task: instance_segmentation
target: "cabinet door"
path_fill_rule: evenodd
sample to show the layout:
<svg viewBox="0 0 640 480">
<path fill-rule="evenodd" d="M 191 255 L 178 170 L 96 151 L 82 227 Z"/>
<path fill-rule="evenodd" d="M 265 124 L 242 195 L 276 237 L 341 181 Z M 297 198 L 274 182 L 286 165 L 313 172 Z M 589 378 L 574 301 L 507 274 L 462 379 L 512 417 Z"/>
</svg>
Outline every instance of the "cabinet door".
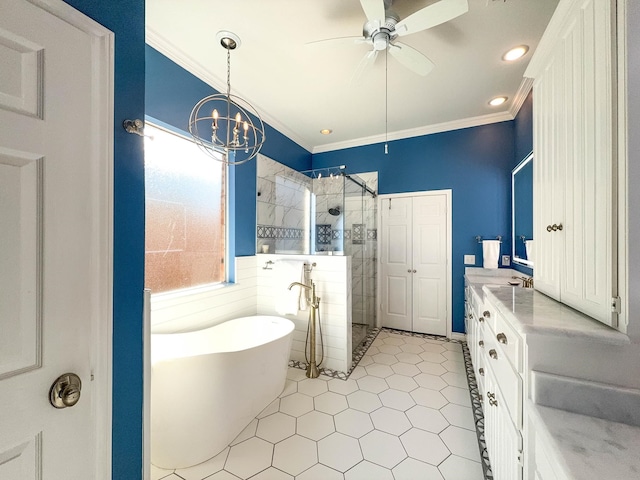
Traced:
<svg viewBox="0 0 640 480">
<path fill-rule="evenodd" d="M 616 325 L 618 316 L 611 311 L 612 297 L 617 294 L 616 269 L 616 253 L 617 230 L 615 204 L 615 137 L 614 120 L 616 115 L 614 37 L 612 8 L 615 3 L 610 0 L 586 0 L 573 3 L 565 18 L 554 23 L 557 37 L 544 51 L 545 59 L 535 76 L 534 89 L 534 188 L 535 288 L 609 325 Z"/>
<path fill-rule="evenodd" d="M 610 0 L 590 0 L 581 2 L 575 13 L 575 20 L 565 32 L 562 44 L 564 54 L 565 128 L 566 153 L 563 157 L 565 185 L 563 230 L 558 232 L 564 241 L 561 255 L 564 260 L 560 286 L 561 301 L 607 324 L 612 324 L 611 299 L 617 289 L 614 279 L 616 225 L 614 211 L 614 141 L 613 123 L 615 111 L 614 102 L 613 71 L 612 8 Z"/>
<path fill-rule="evenodd" d="M 562 260 L 559 254 L 561 237 L 554 232 L 549 232 L 547 227 L 563 221 L 562 195 L 560 194 L 564 181 L 562 177 L 561 161 L 563 157 L 561 137 L 562 121 L 559 107 L 564 103 L 564 91 L 560 88 L 563 62 L 562 52 L 558 52 L 550 60 L 545 70 L 535 81 L 533 98 L 534 104 L 534 203 L 533 208 L 534 228 L 535 288 L 555 299 L 560 299 L 560 268 Z"/>
<path fill-rule="evenodd" d="M 522 450 L 522 436 L 512 421 L 494 374 L 491 368 L 487 364 L 485 372 L 485 438 L 494 480 L 522 480 L 522 464 L 521 460 Z"/>
</svg>

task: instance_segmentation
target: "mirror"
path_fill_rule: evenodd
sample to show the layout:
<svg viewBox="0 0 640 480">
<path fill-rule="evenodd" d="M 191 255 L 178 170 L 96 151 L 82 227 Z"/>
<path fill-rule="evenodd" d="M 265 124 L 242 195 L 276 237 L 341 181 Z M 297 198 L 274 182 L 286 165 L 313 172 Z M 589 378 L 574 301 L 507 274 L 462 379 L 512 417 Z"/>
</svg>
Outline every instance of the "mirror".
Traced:
<svg viewBox="0 0 640 480">
<path fill-rule="evenodd" d="M 514 263 L 524 265 L 532 268 L 534 263 L 533 254 L 533 153 L 531 153 L 513 169 L 512 174 L 512 258 Z"/>
</svg>

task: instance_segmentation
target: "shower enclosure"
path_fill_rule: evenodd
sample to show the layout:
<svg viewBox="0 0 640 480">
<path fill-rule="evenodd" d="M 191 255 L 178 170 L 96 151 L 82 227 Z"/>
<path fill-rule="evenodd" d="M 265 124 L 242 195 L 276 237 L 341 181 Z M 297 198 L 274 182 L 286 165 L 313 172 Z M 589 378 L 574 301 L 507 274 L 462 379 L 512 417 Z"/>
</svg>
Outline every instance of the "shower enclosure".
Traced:
<svg viewBox="0 0 640 480">
<path fill-rule="evenodd" d="M 377 172 L 349 174 L 341 167 L 317 169 L 303 172 L 296 171 L 259 154 L 257 168 L 257 253 L 331 255 L 347 255 L 352 257 L 352 345 L 353 351 L 365 340 L 369 331 L 375 327 L 376 319 L 377 196 Z"/>
</svg>

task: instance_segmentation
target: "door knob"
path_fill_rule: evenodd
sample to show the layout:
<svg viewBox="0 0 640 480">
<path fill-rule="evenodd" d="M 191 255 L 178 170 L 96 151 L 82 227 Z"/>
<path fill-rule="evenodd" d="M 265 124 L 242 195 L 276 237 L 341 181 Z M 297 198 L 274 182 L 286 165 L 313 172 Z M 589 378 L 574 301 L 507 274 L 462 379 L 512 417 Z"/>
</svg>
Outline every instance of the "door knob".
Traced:
<svg viewBox="0 0 640 480">
<path fill-rule="evenodd" d="M 489 352 L 490 357 L 495 360 L 495 359 L 499 358 L 498 357 L 497 353 L 495 349 L 490 349 Z"/>
<path fill-rule="evenodd" d="M 57 378 L 51 387 L 49 394 L 49 399 L 52 406 L 60 409 L 74 406 L 79 401 L 81 393 L 81 386 L 82 384 L 80 379 L 75 373 L 66 373 Z"/>
<path fill-rule="evenodd" d="M 413 271 L 410 269 L 408 269 L 407 272 L 410 273 Z"/>
<path fill-rule="evenodd" d="M 417 273 L 417 270 L 413 269 L 415 270 L 412 270 L 413 273 Z"/>
<path fill-rule="evenodd" d="M 550 225 L 547 225 L 546 229 L 549 233 L 550 232 L 553 230 L 553 227 Z"/>
</svg>

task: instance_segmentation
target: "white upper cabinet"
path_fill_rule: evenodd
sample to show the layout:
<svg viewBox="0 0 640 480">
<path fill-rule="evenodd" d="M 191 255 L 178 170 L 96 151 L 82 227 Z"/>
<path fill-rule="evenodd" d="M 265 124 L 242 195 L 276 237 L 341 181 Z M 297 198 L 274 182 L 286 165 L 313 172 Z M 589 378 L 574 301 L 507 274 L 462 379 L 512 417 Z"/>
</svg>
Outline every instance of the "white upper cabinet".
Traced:
<svg viewBox="0 0 640 480">
<path fill-rule="evenodd" d="M 615 0 L 562 0 L 524 76 L 534 78 L 534 188 L 535 288 L 544 293 L 611 326 L 617 326 L 617 313 L 612 305 L 617 294 L 616 250 L 617 229 L 616 194 L 616 77 Z"/>
</svg>

